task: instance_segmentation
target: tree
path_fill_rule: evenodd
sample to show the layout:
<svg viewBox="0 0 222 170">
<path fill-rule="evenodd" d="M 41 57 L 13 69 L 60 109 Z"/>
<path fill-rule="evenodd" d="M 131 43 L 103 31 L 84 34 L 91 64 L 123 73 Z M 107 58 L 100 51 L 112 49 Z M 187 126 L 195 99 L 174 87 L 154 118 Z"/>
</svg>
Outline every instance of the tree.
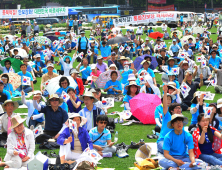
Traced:
<svg viewBox="0 0 222 170">
<path fill-rule="evenodd" d="M 45 5 L 45 0 L 37 0 L 39 1 L 31 0 L 15 0 L 11 3 L 16 4 L 21 4 L 21 8 L 23 9 L 32 8 L 37 8 L 43 6 L 44 3 Z"/>
</svg>

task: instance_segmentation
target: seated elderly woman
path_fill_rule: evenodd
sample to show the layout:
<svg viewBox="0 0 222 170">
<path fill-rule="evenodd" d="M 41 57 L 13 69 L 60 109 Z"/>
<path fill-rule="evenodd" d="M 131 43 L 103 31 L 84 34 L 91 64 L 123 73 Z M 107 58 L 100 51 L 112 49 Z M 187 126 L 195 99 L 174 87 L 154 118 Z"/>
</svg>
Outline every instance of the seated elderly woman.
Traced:
<svg viewBox="0 0 222 170">
<path fill-rule="evenodd" d="M 18 169 L 25 166 L 26 167 L 29 161 L 30 161 L 34 158 L 35 144 L 34 136 L 32 131 L 24 127 L 23 122 L 27 119 L 23 119 L 18 115 L 16 115 L 11 118 L 11 125 L 10 129 L 12 129 L 12 131 L 9 135 L 7 141 L 7 151 L 6 155 L 4 159 L 5 162 L 0 162 L 0 167 L 10 168 L 14 168 Z"/>
<path fill-rule="evenodd" d="M 60 87 L 56 92 L 56 93 L 60 93 L 60 96 L 64 90 L 67 94 L 67 90 L 70 88 L 72 88 L 70 85 L 69 87 L 70 83 L 68 78 L 64 76 L 65 77 L 61 77 L 59 81 L 59 85 Z"/>
<path fill-rule="evenodd" d="M 117 80 L 118 75 L 117 71 L 112 71 L 110 75 L 111 77 L 111 81 L 110 79 L 107 83 L 106 81 L 106 84 L 104 88 L 104 92 L 107 92 L 108 95 L 118 95 L 122 93 L 122 87 L 121 83 Z"/>
<path fill-rule="evenodd" d="M 89 144 L 89 148 L 92 149 L 93 149 L 93 144 L 88 133 L 86 129 L 81 127 L 81 123 L 83 119 L 79 114 L 80 113 L 73 113 L 69 114 L 69 119 L 71 119 L 75 122 L 76 122 L 78 134 L 77 135 L 68 127 L 65 128 L 60 134 L 57 140 L 57 142 L 60 146 L 60 160 L 62 164 L 67 162 L 67 160 L 76 160 L 88 146 Z"/>
</svg>

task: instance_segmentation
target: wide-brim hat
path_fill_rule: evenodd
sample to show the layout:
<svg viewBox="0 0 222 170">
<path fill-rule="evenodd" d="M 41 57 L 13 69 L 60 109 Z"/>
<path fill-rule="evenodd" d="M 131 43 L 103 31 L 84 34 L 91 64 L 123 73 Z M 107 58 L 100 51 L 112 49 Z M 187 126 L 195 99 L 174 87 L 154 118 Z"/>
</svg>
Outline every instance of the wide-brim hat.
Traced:
<svg viewBox="0 0 222 170">
<path fill-rule="evenodd" d="M 187 125 L 188 123 L 188 118 L 183 116 L 182 114 L 173 114 L 171 117 L 171 121 L 168 122 L 167 125 L 168 128 L 173 129 L 172 124 L 171 126 L 171 122 L 177 118 L 183 118 L 184 119 L 183 122 L 183 126 Z"/>
<path fill-rule="evenodd" d="M 177 90 L 176 85 L 176 83 L 174 82 L 168 82 L 167 86 L 168 86 L 176 90 Z"/>
<path fill-rule="evenodd" d="M 82 115 L 81 117 L 79 113 L 68 113 L 69 120 L 70 119 L 74 119 L 72 118 L 78 117 L 82 118 Z"/>
<path fill-rule="evenodd" d="M 143 48 L 143 51 L 146 51 L 151 49 L 147 46 Z"/>
<path fill-rule="evenodd" d="M 147 144 L 145 144 L 141 146 L 136 152 L 135 156 L 135 160 L 138 162 L 143 161 L 143 160 L 151 157 L 151 147 Z"/>
<path fill-rule="evenodd" d="M 191 103 L 193 103 L 193 101 L 198 95 L 198 93 L 196 91 L 193 95 L 193 100 L 192 98 Z"/>
<path fill-rule="evenodd" d="M 128 60 L 125 56 L 121 56 L 118 60 L 118 61 L 123 60 Z"/>
<path fill-rule="evenodd" d="M 138 87 L 138 91 L 139 91 L 141 87 L 138 85 L 137 84 L 135 81 L 131 81 L 129 84 L 129 86 L 128 84 L 125 88 L 128 92 L 129 87 L 133 85 Z"/>
<path fill-rule="evenodd" d="M 146 62 L 150 65 L 152 63 L 150 61 L 144 60 L 139 64 L 142 65 Z"/>
<path fill-rule="evenodd" d="M 62 102 L 63 104 L 63 99 L 58 96 L 58 94 L 51 94 L 49 97 L 48 101 L 47 102 L 48 106 L 50 103 L 49 103 L 52 98 L 58 98 L 59 100 L 60 105 Z"/>
<path fill-rule="evenodd" d="M 104 58 L 100 55 L 101 56 L 98 56 L 96 60 L 99 60 Z"/>
<path fill-rule="evenodd" d="M 25 121 L 26 121 L 26 118 L 23 119 L 23 117 L 22 119 L 20 115 L 14 115 L 11 119 L 11 127 L 9 127 L 9 130 L 13 129 L 18 126 Z"/>
<path fill-rule="evenodd" d="M 217 100 L 217 108 L 221 108 L 222 106 L 222 99 L 218 99 L 220 100 Z"/>
<path fill-rule="evenodd" d="M 129 74 L 128 77 L 127 81 L 136 81 L 136 78 L 134 74 Z"/>
<path fill-rule="evenodd" d="M 6 111 L 4 107 L 7 103 L 13 103 L 14 105 L 13 111 L 17 109 L 19 106 L 18 102 L 10 100 L 6 100 L 2 105 L 3 110 L 6 112 Z"/>
<path fill-rule="evenodd" d="M 79 32 L 81 33 L 79 34 L 85 34 L 85 31 L 83 30 Z"/>
<path fill-rule="evenodd" d="M 117 71 L 117 68 L 115 64 L 111 64 L 109 67 L 110 70 L 111 67 L 115 67 Z"/>
<path fill-rule="evenodd" d="M 84 97 L 90 97 L 94 98 L 94 102 L 92 103 L 96 103 L 98 101 L 94 96 L 92 93 L 93 92 L 88 91 L 86 92 L 85 93 L 85 94 L 78 98 L 82 101 L 84 101 Z"/>
</svg>

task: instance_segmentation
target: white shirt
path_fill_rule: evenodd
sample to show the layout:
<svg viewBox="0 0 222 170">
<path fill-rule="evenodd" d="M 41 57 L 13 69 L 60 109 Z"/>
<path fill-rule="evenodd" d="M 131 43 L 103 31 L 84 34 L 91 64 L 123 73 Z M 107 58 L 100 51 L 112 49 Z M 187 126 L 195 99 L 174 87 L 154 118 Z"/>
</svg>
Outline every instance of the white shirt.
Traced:
<svg viewBox="0 0 222 170">
<path fill-rule="evenodd" d="M 215 13 L 211 14 L 211 20 L 215 20 L 215 14 L 213 14 Z"/>
<path fill-rule="evenodd" d="M 142 28 L 138 28 L 136 32 L 136 34 L 143 34 L 143 29 Z"/>
<path fill-rule="evenodd" d="M 3 130 L 1 131 L 7 133 L 8 129 L 8 114 L 6 113 L 4 114 L 0 117 L 1 119 L 2 125 L 1 129 Z M 12 113 L 11 118 L 16 115 L 16 113 Z"/>
<path fill-rule="evenodd" d="M 64 72 L 64 76 L 70 76 L 69 72 L 71 68 L 72 70 L 73 66 L 73 62 L 75 61 L 76 57 L 73 57 L 71 61 L 70 60 L 70 64 L 65 63 L 63 60 L 63 58 L 60 59 L 60 63 L 63 65 Z"/>
<path fill-rule="evenodd" d="M 22 48 L 23 47 L 22 43 L 18 44 L 17 42 L 15 46 L 18 48 Z"/>
</svg>

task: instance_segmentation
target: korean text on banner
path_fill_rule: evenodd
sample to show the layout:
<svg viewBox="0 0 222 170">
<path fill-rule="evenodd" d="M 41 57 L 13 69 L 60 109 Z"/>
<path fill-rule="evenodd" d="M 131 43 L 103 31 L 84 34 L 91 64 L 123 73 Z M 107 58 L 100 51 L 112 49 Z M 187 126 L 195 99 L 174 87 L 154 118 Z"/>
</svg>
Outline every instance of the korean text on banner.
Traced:
<svg viewBox="0 0 222 170">
<path fill-rule="evenodd" d="M 146 22 L 147 23 L 157 21 L 168 21 L 168 20 L 172 21 L 176 21 L 177 14 L 176 13 L 172 13 L 168 12 L 170 13 L 160 13 L 154 14 L 138 15 L 126 17 L 122 17 L 114 19 L 114 25 L 117 26 L 122 26 L 132 24 L 137 24 Z"/>
<path fill-rule="evenodd" d="M 170 5 L 161 7 L 151 6 L 153 5 L 148 5 L 148 11 L 174 11 L 175 9 L 174 10 L 174 5 Z"/>
<path fill-rule="evenodd" d="M 0 18 L 33 18 L 42 17 L 59 16 L 67 16 L 68 14 L 68 7 L 57 7 L 53 8 L 53 7 L 51 8 L 43 8 L 27 9 L 23 9 L 5 10 L 0 10 Z"/>
<path fill-rule="evenodd" d="M 148 3 L 157 4 L 166 4 L 166 0 L 148 0 Z"/>
</svg>

